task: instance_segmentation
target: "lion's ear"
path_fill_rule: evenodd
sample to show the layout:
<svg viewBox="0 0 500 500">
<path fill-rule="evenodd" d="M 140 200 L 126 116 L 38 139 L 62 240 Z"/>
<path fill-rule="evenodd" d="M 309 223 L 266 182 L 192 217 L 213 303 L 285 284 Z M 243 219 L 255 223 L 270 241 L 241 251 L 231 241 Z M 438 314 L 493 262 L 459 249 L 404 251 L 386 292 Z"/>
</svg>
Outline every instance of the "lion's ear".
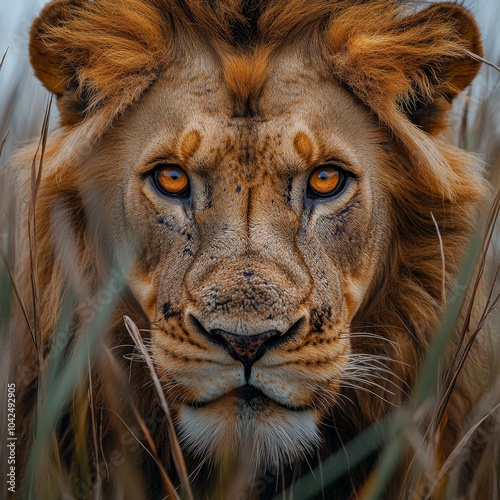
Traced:
<svg viewBox="0 0 500 500">
<path fill-rule="evenodd" d="M 52 0 L 43 9 L 32 25 L 30 36 L 30 59 L 36 75 L 48 90 L 57 95 L 62 125 L 73 125 L 91 114 L 104 109 L 118 113 L 140 96 L 158 75 L 160 69 L 168 63 L 170 34 L 162 12 L 145 2 L 138 0 L 119 2 L 108 0 L 93 2 L 86 0 Z"/>
<path fill-rule="evenodd" d="M 417 78 L 413 83 L 413 92 L 403 105 L 407 115 L 413 123 L 430 133 L 439 132 L 445 124 L 445 118 L 453 99 L 470 84 L 479 71 L 481 63 L 477 60 L 472 58 L 469 53 L 481 56 L 483 52 L 480 31 L 474 18 L 467 10 L 457 4 L 445 3 L 432 6 L 412 16 L 409 20 L 414 29 L 422 31 L 424 35 L 434 31 L 437 36 L 442 30 L 442 38 L 435 41 L 435 47 L 430 47 L 432 54 L 438 46 L 442 46 L 441 54 L 435 54 L 425 63 L 416 68 L 423 74 L 425 78 Z M 418 47 L 422 41 L 417 39 L 414 44 Z"/>
<path fill-rule="evenodd" d="M 76 3 L 68 0 L 55 0 L 46 6 L 35 20 L 31 28 L 30 35 L 30 58 L 35 74 L 49 91 L 59 96 L 66 92 L 70 81 L 74 77 L 75 68 L 72 68 L 67 59 L 66 54 L 67 48 L 60 46 L 57 39 L 51 37 L 50 32 L 53 27 L 58 26 L 60 30 L 61 28 L 70 23 L 72 16 L 72 4 Z"/>
<path fill-rule="evenodd" d="M 404 113 L 416 125 L 431 134 L 439 132 L 446 125 L 446 113 L 453 98 L 471 82 L 479 70 L 480 63 L 469 54 L 482 55 L 480 31 L 472 15 L 464 8 L 454 3 L 439 3 L 409 15 L 404 12 L 404 2 L 397 8 L 388 8 L 388 1 L 375 1 L 367 3 L 360 2 L 332 21 L 329 33 L 331 52 L 330 58 L 335 74 L 348 85 L 359 98 L 385 120 L 390 121 L 394 106 Z"/>
<path fill-rule="evenodd" d="M 78 67 L 86 64 L 84 53 L 78 54 L 72 52 L 73 47 L 66 45 L 68 33 L 77 14 L 77 6 L 81 6 L 81 2 L 69 0 L 54 0 L 45 6 L 32 25 L 30 33 L 30 60 L 36 76 L 50 92 L 57 95 L 62 124 L 70 125 L 79 121 L 84 117 L 87 104 L 80 89 L 77 75 Z"/>
</svg>

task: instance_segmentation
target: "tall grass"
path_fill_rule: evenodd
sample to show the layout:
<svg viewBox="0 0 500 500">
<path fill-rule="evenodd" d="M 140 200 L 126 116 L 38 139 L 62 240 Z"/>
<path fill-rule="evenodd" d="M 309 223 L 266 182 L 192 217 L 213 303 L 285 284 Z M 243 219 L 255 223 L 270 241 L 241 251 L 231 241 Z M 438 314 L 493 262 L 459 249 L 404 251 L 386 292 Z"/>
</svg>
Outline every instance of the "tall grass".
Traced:
<svg viewBox="0 0 500 500">
<path fill-rule="evenodd" d="M 448 304 L 442 325 L 423 365 L 420 376 L 407 404 L 367 430 L 285 491 L 277 492 L 276 499 L 291 498 L 302 499 L 318 497 L 322 490 L 379 448 L 381 452 L 373 472 L 361 494 L 363 499 L 380 499 L 403 457 L 410 457 L 406 471 L 406 498 L 455 498 L 459 479 L 453 471 L 473 453 L 480 465 L 470 481 L 473 498 L 500 498 L 500 315 L 497 307 L 500 300 L 500 259 L 498 225 L 500 206 L 500 139 L 498 114 L 500 99 L 500 79 L 493 67 L 485 71 L 491 81 L 488 94 L 480 97 L 475 93 L 456 110 L 456 139 L 460 146 L 483 155 L 486 174 L 492 184 L 492 195 L 464 258 L 455 289 L 448 296 Z M 168 477 L 167 466 L 151 435 L 146 417 L 141 414 L 128 391 L 127 375 L 103 341 L 113 303 L 118 298 L 121 288 L 110 281 L 126 282 L 123 270 L 115 270 L 105 288 L 115 290 L 106 306 L 97 310 L 85 336 L 75 344 L 70 343 L 70 316 L 77 305 L 78 289 L 69 288 L 60 315 L 59 327 L 48 364 L 43 362 L 39 335 L 41 316 L 36 279 L 32 281 L 32 311 L 24 311 L 32 330 L 33 342 L 39 353 L 37 370 L 43 370 L 38 390 L 36 431 L 29 455 L 29 465 L 23 491 L 30 498 L 58 498 L 63 492 L 66 498 L 103 498 L 111 495 L 103 489 L 102 478 L 111 473 L 114 479 L 113 497 L 138 499 L 147 497 L 142 478 L 129 447 L 119 445 L 120 465 L 98 461 L 92 482 L 75 484 L 75 477 L 89 478 L 91 458 L 102 455 L 99 439 L 102 429 L 98 429 L 91 386 L 93 364 L 106 365 L 111 396 L 117 390 L 124 401 L 110 397 L 108 411 L 116 415 L 116 432 L 130 437 L 151 456 L 157 467 L 159 478 L 169 498 L 193 498 L 187 469 L 168 408 L 140 330 L 128 317 L 123 321 L 131 337 L 129 355 L 143 363 L 150 372 L 163 413 L 161 419 L 167 427 L 171 443 L 175 477 Z M 489 368 L 485 391 L 466 424 L 466 433 L 447 459 L 441 459 L 441 431 L 446 420 L 447 405 L 457 377 L 470 351 L 471 345 L 479 335 L 488 337 L 490 347 L 484 362 Z M 13 257 L 8 232 L 1 235 L 0 288 L 0 372 L 3 393 L 10 363 L 9 338 L 12 305 L 22 297 L 12 273 Z M 40 127 L 39 154 L 33 159 L 31 212 L 29 216 L 32 276 L 36 276 L 36 201 L 49 125 L 49 104 Z M 70 401 L 74 407 L 73 416 L 80 431 L 72 437 L 78 460 L 71 474 L 63 467 L 56 436 L 62 413 Z M 240 488 L 238 471 L 231 470 L 215 487 L 214 497 L 230 498 L 234 489 Z M 452 355 L 449 367 L 443 367 L 442 362 L 459 317 L 465 317 L 463 331 L 459 332 L 464 341 Z M 5 398 L 2 393 L 0 408 L 1 441 L 0 472 L 5 477 Z M 487 291 L 478 318 L 471 314 L 481 286 Z M 7 207 L 2 205 L 1 227 L 12 228 Z M 122 414 L 124 405 L 133 416 L 136 426 L 132 429 Z M 0 160 L 5 142 L 7 130 L 0 130 Z M 7 497 L 5 480 L 0 486 L 1 495 Z M 93 435 L 89 438 L 86 431 L 89 427 Z"/>
</svg>

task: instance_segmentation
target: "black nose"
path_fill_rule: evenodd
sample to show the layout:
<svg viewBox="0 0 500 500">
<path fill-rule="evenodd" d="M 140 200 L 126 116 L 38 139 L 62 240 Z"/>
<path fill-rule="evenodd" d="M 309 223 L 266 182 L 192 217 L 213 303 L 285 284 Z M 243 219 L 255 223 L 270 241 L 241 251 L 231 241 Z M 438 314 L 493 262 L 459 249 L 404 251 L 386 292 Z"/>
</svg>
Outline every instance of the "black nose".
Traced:
<svg viewBox="0 0 500 500">
<path fill-rule="evenodd" d="M 253 363 L 262 357 L 267 347 L 275 345 L 282 335 L 279 331 L 273 330 L 254 335 L 239 335 L 231 333 L 218 329 L 210 330 L 210 335 L 217 341 L 226 347 L 229 353 L 233 358 L 242 362 L 245 366 L 249 364 L 249 369 Z"/>
<path fill-rule="evenodd" d="M 236 334 L 220 329 L 214 329 L 207 331 L 199 321 L 193 316 L 189 319 L 199 332 L 210 338 L 214 342 L 224 347 L 233 358 L 241 362 L 245 369 L 245 378 L 249 378 L 252 365 L 263 356 L 266 350 L 288 340 L 300 330 L 302 325 L 305 320 L 303 318 L 298 321 L 288 330 L 284 333 L 276 330 L 272 330 L 257 334 L 252 335 Z"/>
</svg>

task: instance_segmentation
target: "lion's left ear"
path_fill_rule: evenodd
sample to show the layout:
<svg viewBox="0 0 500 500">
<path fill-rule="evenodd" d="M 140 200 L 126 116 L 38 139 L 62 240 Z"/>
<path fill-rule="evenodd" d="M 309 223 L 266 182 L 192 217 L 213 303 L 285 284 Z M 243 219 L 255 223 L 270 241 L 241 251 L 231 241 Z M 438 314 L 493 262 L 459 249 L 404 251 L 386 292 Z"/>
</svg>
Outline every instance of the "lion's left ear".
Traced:
<svg viewBox="0 0 500 500">
<path fill-rule="evenodd" d="M 436 40 L 436 47 L 442 46 L 442 53 L 421 66 L 419 70 L 424 73 L 425 79 L 415 82 L 413 92 L 410 97 L 403 105 L 407 115 L 413 123 L 430 133 L 439 132 L 445 124 L 444 119 L 453 99 L 471 83 L 479 71 L 481 64 L 478 60 L 472 58 L 468 53 L 482 56 L 483 52 L 480 31 L 474 17 L 466 10 L 457 4 L 445 3 L 432 6 L 413 16 L 410 22 L 424 31 L 435 31 L 439 33 L 441 24 L 446 34 L 440 41 Z M 415 45 L 419 45 L 420 40 L 415 40 Z"/>
<path fill-rule="evenodd" d="M 333 21 L 329 31 L 329 42 L 333 51 L 329 57 L 337 76 L 349 86 L 358 97 L 384 119 L 393 112 L 388 108 L 395 106 L 401 111 L 416 125 L 431 134 L 438 133 L 446 124 L 446 116 L 453 98 L 469 85 L 479 71 L 480 63 L 469 54 L 482 55 L 482 46 L 479 28 L 473 16 L 464 8 L 454 3 L 439 3 L 412 14 L 406 16 L 401 5 L 400 9 L 387 8 L 387 2 L 376 1 L 371 4 L 360 4 L 346 11 L 345 15 Z"/>
</svg>

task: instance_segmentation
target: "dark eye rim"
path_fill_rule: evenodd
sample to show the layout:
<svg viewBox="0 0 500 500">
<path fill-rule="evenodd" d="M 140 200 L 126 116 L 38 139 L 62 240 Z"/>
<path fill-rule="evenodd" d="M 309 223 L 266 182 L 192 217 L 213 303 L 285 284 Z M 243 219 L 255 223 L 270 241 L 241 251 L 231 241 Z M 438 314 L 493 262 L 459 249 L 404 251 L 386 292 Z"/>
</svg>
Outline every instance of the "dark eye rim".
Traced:
<svg viewBox="0 0 500 500">
<path fill-rule="evenodd" d="M 184 169 L 180 166 L 176 164 L 172 163 L 163 163 L 155 166 L 153 169 L 146 173 L 146 175 L 149 179 L 154 189 L 163 197 L 177 199 L 177 198 L 186 199 L 191 196 L 191 181 L 189 176 Z M 188 180 L 188 183 L 185 189 L 184 189 L 178 193 L 172 193 L 167 191 L 163 189 L 158 179 L 159 172 L 166 168 L 171 168 L 179 170 L 185 174 Z"/>
<path fill-rule="evenodd" d="M 335 164 L 327 164 L 316 165 L 310 172 L 307 179 L 307 183 L 306 194 L 307 198 L 315 200 L 317 199 L 324 200 L 334 199 L 342 195 L 345 190 L 355 176 L 341 167 Z M 310 180 L 313 174 L 320 169 L 334 169 L 340 174 L 340 180 L 338 185 L 332 192 L 325 194 L 319 193 L 314 190 L 311 185 Z"/>
</svg>

